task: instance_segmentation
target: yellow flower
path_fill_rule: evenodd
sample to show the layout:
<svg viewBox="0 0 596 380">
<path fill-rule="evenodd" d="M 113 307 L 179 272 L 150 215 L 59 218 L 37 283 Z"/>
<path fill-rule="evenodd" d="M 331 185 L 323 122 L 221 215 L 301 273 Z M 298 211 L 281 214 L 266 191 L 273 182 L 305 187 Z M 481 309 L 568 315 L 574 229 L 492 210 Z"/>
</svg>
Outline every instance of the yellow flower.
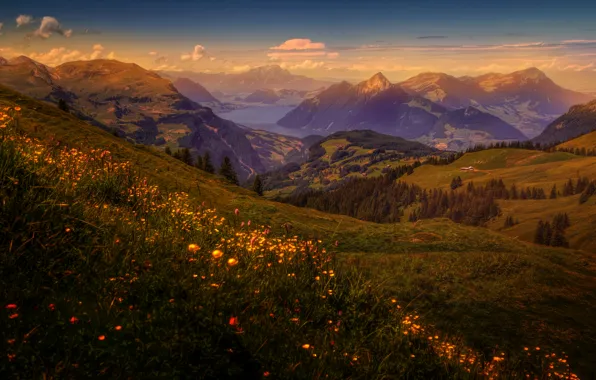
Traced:
<svg viewBox="0 0 596 380">
<path fill-rule="evenodd" d="M 229 258 L 227 262 L 229 266 L 234 266 L 238 264 L 238 260 L 234 258 Z"/>
<path fill-rule="evenodd" d="M 310 345 L 309 344 L 306 344 L 302 345 L 302 348 L 305 349 L 309 349 L 310 347 Z"/>
<path fill-rule="evenodd" d="M 199 250 L 201 248 L 198 245 L 193 243 L 194 244 L 189 244 L 188 247 L 188 251 L 191 252 L 195 252 Z"/>
<path fill-rule="evenodd" d="M 220 250 L 215 250 L 212 252 L 212 256 L 216 259 L 217 259 L 223 256 L 223 252 Z"/>
</svg>

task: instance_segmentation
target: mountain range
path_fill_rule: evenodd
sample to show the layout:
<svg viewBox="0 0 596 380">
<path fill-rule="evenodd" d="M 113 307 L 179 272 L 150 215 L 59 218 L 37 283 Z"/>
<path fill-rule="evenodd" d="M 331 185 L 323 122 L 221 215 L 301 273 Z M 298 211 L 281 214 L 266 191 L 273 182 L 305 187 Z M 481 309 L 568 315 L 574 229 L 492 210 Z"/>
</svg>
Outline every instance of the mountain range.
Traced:
<svg viewBox="0 0 596 380">
<path fill-rule="evenodd" d="M 491 114 L 516 127 L 528 137 L 532 138 L 540 134 L 547 125 L 574 105 L 586 102 L 593 98 L 589 95 L 565 89 L 556 84 L 536 67 L 507 74 L 490 73 L 476 77 L 461 77 L 457 78 L 443 73 L 423 73 L 398 84 L 409 93 L 419 95 L 451 109 L 473 106 L 481 111 Z"/>
<path fill-rule="evenodd" d="M 180 93 L 170 81 L 153 72 L 131 63 L 124 63 L 113 60 L 100 60 L 69 62 L 52 68 L 23 56 L 9 60 L 2 59 L 0 67 L 0 83 L 32 97 L 55 103 L 62 99 L 69 105 L 70 112 L 103 128 L 110 130 L 137 143 L 178 148 L 189 148 L 194 156 L 210 151 L 215 165 L 219 165 L 224 156 L 229 156 L 241 179 L 245 179 L 250 175 L 267 169 L 247 136 L 248 132 L 245 128 L 215 115 L 211 108 L 200 105 Z M 218 101 L 194 82 L 177 80 L 177 84 L 187 92 L 206 100 Z M 265 152 L 263 157 L 267 162 L 271 161 L 269 153 Z M 269 140 L 282 136 L 269 133 Z"/>
<path fill-rule="evenodd" d="M 581 135 L 587 134 L 596 130 L 596 99 L 587 103 L 574 106 L 569 109 L 569 111 L 562 115 L 550 124 L 540 135 L 533 139 L 535 142 L 543 144 L 552 144 L 569 140 Z"/>
<path fill-rule="evenodd" d="M 275 90 L 284 89 L 289 89 L 303 91 L 310 91 L 319 89 L 330 85 L 334 82 L 313 79 L 305 76 L 293 74 L 278 65 L 268 65 L 251 69 L 245 72 L 239 73 L 214 73 L 192 72 L 165 72 L 164 74 L 173 78 L 189 78 L 199 83 L 210 91 L 214 92 L 217 91 L 228 94 L 251 93 L 258 90 L 269 89 Z"/>
<path fill-rule="evenodd" d="M 328 133 L 341 130 L 370 129 L 383 133 L 419 140 L 435 146 L 444 146 L 450 149 L 462 149 L 473 144 L 504 140 L 521 140 L 537 136 L 547 125 L 573 105 L 590 100 L 591 96 L 564 89 L 557 85 L 538 69 L 532 68 L 508 74 L 489 74 L 476 77 L 464 77 L 458 78 L 442 73 L 424 73 L 397 84 L 391 84 L 382 73 L 378 73 L 366 81 L 353 85 L 345 81 L 331 86 L 316 96 L 305 100 L 295 109 L 278 121 L 278 125 L 289 128 Z"/>
</svg>

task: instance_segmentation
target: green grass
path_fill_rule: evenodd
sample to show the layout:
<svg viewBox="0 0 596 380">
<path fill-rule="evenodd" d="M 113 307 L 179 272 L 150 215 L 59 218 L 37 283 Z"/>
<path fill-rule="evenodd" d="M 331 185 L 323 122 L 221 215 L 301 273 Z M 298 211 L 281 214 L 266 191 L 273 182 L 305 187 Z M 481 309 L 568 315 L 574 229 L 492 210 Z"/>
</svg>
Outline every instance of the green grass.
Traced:
<svg viewBox="0 0 596 380">
<path fill-rule="evenodd" d="M 557 146 L 557 148 L 574 148 L 572 149 L 579 148 L 594 149 L 596 146 L 596 131 L 594 131 L 568 141 Z"/>
<path fill-rule="evenodd" d="M 579 270 L 582 262 L 594 263 L 593 258 L 585 253 L 568 250 L 556 250 L 532 245 L 483 228 L 466 227 L 443 220 L 424 221 L 414 224 L 379 225 L 268 201 L 198 170 L 184 165 L 153 148 L 130 144 L 61 112 L 54 108 L 0 87 L 0 103 L 17 103 L 24 109 L 19 123 L 25 131 L 46 141 L 51 137 L 73 147 L 109 149 L 116 160 L 130 161 L 138 176 L 147 177 L 150 183 L 157 184 L 164 193 L 177 190 L 188 191 L 188 205 L 199 205 L 204 201 L 208 207 L 214 207 L 229 220 L 233 220 L 233 209 L 240 209 L 242 220 L 270 226 L 273 234 L 283 233 L 282 224 L 289 222 L 292 226 L 291 233 L 306 239 L 322 239 L 327 242 L 340 242 L 333 250 L 337 251 L 340 264 L 336 270 L 335 281 L 346 281 L 334 292 L 346 297 L 341 302 L 357 305 L 367 284 L 371 284 L 375 298 L 371 305 L 383 305 L 389 294 L 405 301 L 412 295 L 426 294 L 430 302 L 415 304 L 424 314 L 425 322 L 439 326 L 455 336 L 462 336 L 470 345 L 482 350 L 492 350 L 496 345 L 511 348 L 511 356 L 517 359 L 523 357 L 523 346 L 551 346 L 577 354 L 569 358 L 574 369 L 589 378 L 596 370 L 586 353 L 591 353 L 589 342 L 593 342 L 595 322 L 579 320 L 576 311 L 594 296 L 594 275 L 596 268 L 588 264 Z M 152 221 L 163 234 L 158 245 L 142 242 L 153 228 L 137 232 L 138 225 L 112 224 L 119 218 L 88 207 L 86 198 L 78 198 L 76 203 L 79 211 L 54 207 L 49 214 L 30 212 L 31 217 L 43 218 L 44 224 L 24 224 L 21 244 L 13 242 L 12 246 L 18 248 L 32 236 L 31 228 L 54 225 L 55 231 L 41 236 L 51 236 L 67 227 L 64 212 L 86 222 L 69 223 L 69 227 L 81 235 L 64 245 L 43 244 L 47 251 L 42 251 L 39 245 L 23 247 L 32 250 L 25 263 L 32 263 L 41 251 L 50 258 L 34 272 L 23 272 L 18 279 L 7 276 L 1 288 L 14 292 L 13 300 L 35 298 L 28 305 L 22 319 L 10 320 L 10 323 L 17 323 L 36 314 L 31 309 L 59 294 L 81 295 L 83 304 L 81 309 L 66 301 L 59 318 L 54 314 L 40 314 L 18 330 L 21 337 L 42 321 L 50 320 L 64 328 L 72 327 L 67 321 L 73 313 L 94 315 L 85 319 L 84 345 L 103 358 L 122 357 L 105 376 L 143 370 L 137 367 L 131 368 L 122 367 L 130 360 L 137 364 L 135 355 L 141 355 L 140 364 L 151 355 L 156 355 L 155 365 L 175 362 L 188 369 L 188 357 L 177 356 L 173 359 L 157 352 L 162 340 L 169 353 L 192 346 L 197 339 L 207 343 L 207 336 L 236 336 L 226 323 L 230 313 L 237 313 L 236 305 L 246 301 L 240 290 L 255 284 L 249 281 L 264 281 L 281 273 L 287 277 L 288 269 L 274 268 L 282 272 L 262 273 L 236 283 L 231 272 L 219 266 L 218 278 L 237 285 L 224 288 L 230 300 L 230 308 L 224 308 L 216 323 L 210 327 L 214 310 L 220 310 L 221 304 L 216 307 L 210 293 L 203 288 L 192 290 L 190 280 L 200 267 L 182 265 L 188 257 L 186 246 L 191 240 L 202 246 L 202 252 L 207 252 L 217 246 L 214 236 L 198 232 L 177 234 L 166 216 L 155 215 Z M 160 311 L 156 330 L 152 330 L 145 336 L 138 336 L 147 325 L 140 311 L 134 318 L 132 340 L 138 337 L 143 344 L 130 344 L 130 340 L 118 341 L 128 347 L 122 351 L 105 352 L 98 348 L 97 334 L 102 333 L 112 340 L 113 331 L 108 329 L 117 323 L 126 326 L 117 317 L 128 313 L 112 315 L 110 305 L 115 296 L 111 293 L 115 285 L 97 273 L 109 273 L 110 278 L 125 277 L 126 273 L 140 278 L 134 268 L 146 260 L 150 260 L 153 270 L 143 273 L 143 282 L 147 287 L 130 289 L 144 302 L 156 298 L 155 305 L 149 305 Z M 300 360 L 303 353 L 298 341 L 302 342 L 306 327 L 315 336 L 322 334 L 320 326 L 305 324 L 300 330 L 289 333 L 276 341 L 297 341 L 282 346 L 272 346 L 268 352 L 285 353 L 278 360 L 274 357 L 266 360 L 259 356 L 269 343 L 259 349 L 267 337 L 267 332 L 261 331 L 250 338 L 252 343 L 232 343 L 256 356 L 261 370 L 269 368 L 285 368 L 290 360 L 308 372 L 288 375 L 313 379 L 314 364 Z M 265 298 L 274 301 L 281 291 L 294 287 L 301 292 L 313 285 L 312 273 L 303 268 L 297 273 L 298 282 L 279 282 Z M 212 353 L 219 366 L 214 371 L 227 367 L 240 371 L 251 367 L 242 360 L 230 362 L 217 341 L 206 344 L 205 352 Z M 390 367 L 390 371 L 417 371 L 421 368 L 435 370 L 429 356 L 425 354 L 422 365 L 417 360 L 404 362 L 404 355 L 410 355 L 396 342 L 395 363 L 405 365 L 401 370 Z M 568 308 L 557 306 L 556 299 L 545 302 L 539 298 L 535 300 L 527 294 L 560 294 L 561 284 L 565 285 L 566 293 L 576 296 L 563 302 Z M 362 326 L 368 323 L 367 314 L 379 320 L 392 321 L 381 306 L 373 311 L 366 310 L 365 314 L 355 311 L 354 323 Z M 502 270 L 491 280 L 496 262 L 502 259 L 524 262 L 524 271 Z M 207 316 L 198 313 L 196 324 L 204 328 L 206 335 L 198 335 L 183 323 L 188 318 L 192 321 L 199 304 L 208 309 Z M 581 351 L 574 342 L 563 339 L 553 341 L 553 329 L 544 329 L 540 321 L 547 321 L 557 328 L 559 336 L 581 337 Z M 24 191 L 34 198 L 31 204 L 41 203 L 45 199 L 55 199 L 60 204 L 62 195 L 40 193 Z M 34 292 L 21 286 L 24 281 L 39 276 L 47 283 Z M 344 378 L 344 362 L 326 362 L 324 367 Z M 179 332 L 170 336 L 167 327 L 173 325 L 173 319 L 188 337 L 178 346 Z M 59 272 L 72 263 L 74 275 L 47 275 L 53 267 Z M 171 298 L 178 299 L 181 294 L 194 301 L 185 301 L 183 309 L 176 300 L 174 309 L 167 309 Z M 356 330 L 350 344 L 352 350 L 367 340 Z M 127 246 L 111 254 L 114 236 L 118 236 Z M 230 225 L 220 230 L 222 238 L 232 238 L 236 227 Z M 271 331 L 271 327 L 259 313 L 249 325 L 263 324 Z M 49 361 L 54 367 L 39 363 L 37 369 L 51 372 L 56 370 L 57 361 Z M 3 229 L 2 253 L 10 246 L 9 233 Z M 386 349 L 375 342 L 364 350 L 379 353 Z M 495 294 L 505 289 L 500 284 L 510 284 L 512 288 L 495 301 Z M 374 359 L 364 371 L 386 367 Z M 371 378 L 371 372 L 357 372 L 352 378 Z M 449 267 L 449 278 L 446 280 L 436 273 Z M 494 311 L 499 303 L 507 304 L 497 312 L 481 312 L 485 309 Z M 523 302 L 514 296 L 515 290 L 524 292 Z M 515 334 L 524 325 L 524 341 Z M 247 255 L 241 248 L 234 248 L 231 253 Z M 243 320 L 251 317 L 247 315 L 240 318 L 245 332 L 249 331 Z M 423 373 L 409 372 L 411 377 L 425 377 Z M 486 328 L 502 324 L 502 331 Z M 406 263 L 413 260 L 421 265 L 413 267 Z M 565 261 L 567 257 L 578 258 L 567 265 Z M 119 287 L 118 291 L 127 290 L 128 285 Z M 449 288 L 448 293 L 433 290 Z M 16 325 L 12 325 L 4 331 L 13 331 Z M 358 257 L 359 261 L 346 261 L 352 257 Z M 44 207 L 37 207 L 35 212 L 42 212 Z M 376 369 L 375 374 L 382 376 L 383 372 Z M 526 289 L 517 289 L 522 285 L 521 278 Z M 549 274 L 532 276 L 528 273 Z M 72 354 L 75 349 L 63 350 Z M 19 202 L 18 207 L 24 207 L 25 203 Z M 276 365 L 268 367 L 269 360 Z M 213 267 L 205 266 L 205 272 Z M 472 293 L 474 302 L 468 299 Z M 137 264 L 129 262 L 134 258 Z M 524 312 L 529 308 L 533 313 Z"/>
</svg>

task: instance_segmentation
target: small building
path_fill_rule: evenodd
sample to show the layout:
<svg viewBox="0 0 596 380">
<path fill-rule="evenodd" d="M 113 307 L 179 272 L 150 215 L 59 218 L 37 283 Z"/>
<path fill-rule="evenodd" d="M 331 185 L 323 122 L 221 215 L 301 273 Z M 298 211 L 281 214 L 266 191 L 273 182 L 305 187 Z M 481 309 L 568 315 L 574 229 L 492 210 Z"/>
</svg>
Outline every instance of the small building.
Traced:
<svg viewBox="0 0 596 380">
<path fill-rule="evenodd" d="M 467 167 L 461 167 L 460 170 L 463 171 L 475 171 L 475 168 L 473 166 L 469 166 Z"/>
</svg>

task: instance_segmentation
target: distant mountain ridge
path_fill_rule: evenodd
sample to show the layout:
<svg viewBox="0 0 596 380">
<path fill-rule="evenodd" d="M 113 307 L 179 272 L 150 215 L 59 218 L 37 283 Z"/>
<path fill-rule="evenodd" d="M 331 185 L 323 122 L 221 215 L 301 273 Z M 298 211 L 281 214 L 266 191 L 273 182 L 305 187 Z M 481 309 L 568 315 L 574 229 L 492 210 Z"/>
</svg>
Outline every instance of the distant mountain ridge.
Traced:
<svg viewBox="0 0 596 380">
<path fill-rule="evenodd" d="M 537 68 L 531 68 L 506 74 L 491 73 L 473 77 L 468 76 L 458 78 L 442 73 L 422 73 L 398 84 L 410 93 L 422 96 L 451 109 L 466 107 L 472 105 L 480 110 L 491 114 L 516 127 L 528 137 L 534 137 L 541 133 L 544 128 L 557 117 L 566 112 L 571 106 L 589 101 L 593 97 L 589 95 L 565 89 L 556 84 Z"/>
<path fill-rule="evenodd" d="M 328 134 L 336 131 L 369 129 L 379 133 L 411 139 L 420 139 L 430 145 L 436 145 L 434 136 L 446 138 L 446 128 L 482 132 L 483 141 L 490 140 L 526 139 L 523 134 L 507 123 L 489 114 L 469 105 L 466 110 L 459 112 L 453 111 L 422 96 L 407 92 L 399 85 L 391 84 L 382 73 L 378 73 L 367 80 L 353 85 L 345 81 L 331 86 L 314 97 L 304 100 L 301 104 L 278 121 L 278 125 L 288 128 L 299 129 Z M 470 146 L 469 136 L 453 136 L 465 140 L 458 148 Z"/>
<path fill-rule="evenodd" d="M 250 93 L 258 90 L 267 89 L 277 90 L 282 89 L 286 89 L 304 91 L 310 91 L 319 89 L 330 85 L 334 82 L 319 80 L 300 75 L 293 74 L 277 65 L 268 65 L 254 68 L 242 73 L 213 73 L 191 72 L 165 72 L 166 75 L 175 78 L 184 77 L 189 78 L 199 83 L 210 91 L 214 92 L 219 91 L 227 94 Z"/>
</svg>

